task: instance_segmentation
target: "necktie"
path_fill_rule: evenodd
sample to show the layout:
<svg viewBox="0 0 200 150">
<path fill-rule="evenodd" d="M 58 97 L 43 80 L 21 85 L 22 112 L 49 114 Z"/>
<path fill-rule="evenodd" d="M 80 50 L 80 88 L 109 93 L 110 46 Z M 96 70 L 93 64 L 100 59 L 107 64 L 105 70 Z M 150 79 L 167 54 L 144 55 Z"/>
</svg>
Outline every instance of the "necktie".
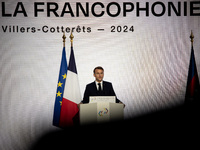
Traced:
<svg viewBox="0 0 200 150">
<path fill-rule="evenodd" d="M 101 91 L 102 91 L 101 85 L 102 84 L 98 83 L 98 90 Z"/>
</svg>

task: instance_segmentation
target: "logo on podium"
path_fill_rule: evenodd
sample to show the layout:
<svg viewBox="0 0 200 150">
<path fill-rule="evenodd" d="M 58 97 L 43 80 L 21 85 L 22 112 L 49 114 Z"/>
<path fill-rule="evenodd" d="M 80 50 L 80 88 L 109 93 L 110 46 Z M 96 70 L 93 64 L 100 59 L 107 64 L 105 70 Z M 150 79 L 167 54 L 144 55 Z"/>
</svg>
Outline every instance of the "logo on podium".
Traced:
<svg viewBox="0 0 200 150">
<path fill-rule="evenodd" d="M 100 110 L 98 113 L 99 116 L 107 115 L 108 113 L 108 109 L 106 108 L 103 109 L 105 110 Z"/>
</svg>

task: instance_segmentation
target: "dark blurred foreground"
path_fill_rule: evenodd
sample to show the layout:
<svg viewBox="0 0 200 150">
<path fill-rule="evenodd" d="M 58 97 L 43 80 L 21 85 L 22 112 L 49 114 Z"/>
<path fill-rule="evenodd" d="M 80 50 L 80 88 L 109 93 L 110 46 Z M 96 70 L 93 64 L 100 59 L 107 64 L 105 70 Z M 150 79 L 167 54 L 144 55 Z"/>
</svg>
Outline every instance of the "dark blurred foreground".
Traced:
<svg viewBox="0 0 200 150">
<path fill-rule="evenodd" d="M 188 140 L 186 139 L 192 140 L 200 136 L 196 133 L 199 132 L 200 127 L 198 123 L 200 119 L 199 114 L 200 107 L 198 102 L 185 104 L 171 109 L 164 110 L 146 115 L 129 120 L 118 122 L 114 122 L 102 124 L 91 125 L 83 126 L 69 127 L 60 131 L 56 132 L 51 132 L 45 135 L 38 140 L 32 147 L 33 150 L 52 148 L 53 149 L 75 149 L 80 148 L 93 149 L 97 149 L 101 148 L 105 149 L 122 148 L 129 148 L 133 146 L 137 143 L 134 139 L 141 142 L 145 140 L 153 140 L 157 146 L 159 144 L 156 140 L 162 140 L 168 145 L 172 139 L 175 143 L 182 139 L 181 145 L 184 145 Z M 147 146 L 145 142 L 140 146 Z M 194 146 L 195 142 L 190 146 Z"/>
</svg>

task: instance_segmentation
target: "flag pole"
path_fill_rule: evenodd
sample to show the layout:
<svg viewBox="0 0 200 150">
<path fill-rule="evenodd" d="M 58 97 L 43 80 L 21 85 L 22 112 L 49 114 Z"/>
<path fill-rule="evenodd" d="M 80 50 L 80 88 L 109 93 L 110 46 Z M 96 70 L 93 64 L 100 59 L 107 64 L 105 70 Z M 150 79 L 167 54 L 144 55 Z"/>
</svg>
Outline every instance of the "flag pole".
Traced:
<svg viewBox="0 0 200 150">
<path fill-rule="evenodd" d="M 194 36 L 192 31 L 191 29 L 191 33 L 190 37 L 192 46 L 193 46 Z"/>
<path fill-rule="evenodd" d="M 63 32 L 63 37 L 62 35 L 63 41 L 63 47 L 65 47 L 65 38 L 66 40 L 65 32 Z"/>
<path fill-rule="evenodd" d="M 72 31 L 70 36 L 69 36 L 71 44 L 71 47 L 73 47 L 73 41 L 74 35 L 73 37 Z"/>
</svg>

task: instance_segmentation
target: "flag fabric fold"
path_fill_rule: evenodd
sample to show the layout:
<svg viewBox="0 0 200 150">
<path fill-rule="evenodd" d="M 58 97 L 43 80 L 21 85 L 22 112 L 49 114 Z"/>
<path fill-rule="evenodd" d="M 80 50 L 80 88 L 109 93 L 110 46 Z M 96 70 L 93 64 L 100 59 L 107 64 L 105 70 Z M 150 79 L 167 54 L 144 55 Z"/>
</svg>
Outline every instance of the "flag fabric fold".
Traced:
<svg viewBox="0 0 200 150">
<path fill-rule="evenodd" d="M 200 92 L 200 87 L 198 74 L 196 65 L 194 51 L 193 47 L 192 45 L 191 52 L 190 61 L 188 74 L 187 85 L 186 89 L 185 102 L 199 101 L 200 99 L 199 100 L 200 96 L 199 98 Z"/>
</svg>

